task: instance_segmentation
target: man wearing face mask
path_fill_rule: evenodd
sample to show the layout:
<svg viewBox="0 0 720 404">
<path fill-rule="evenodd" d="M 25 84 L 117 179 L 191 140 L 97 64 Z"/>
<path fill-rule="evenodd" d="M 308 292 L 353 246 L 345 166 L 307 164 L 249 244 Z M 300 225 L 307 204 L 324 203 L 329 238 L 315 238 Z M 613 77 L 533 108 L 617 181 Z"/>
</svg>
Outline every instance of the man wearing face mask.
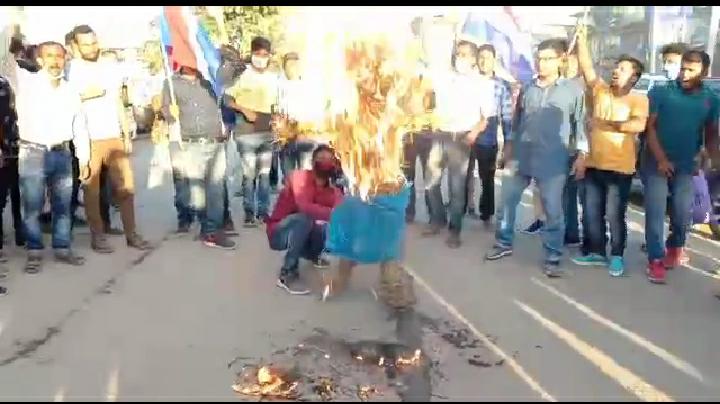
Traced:
<svg viewBox="0 0 720 404">
<path fill-rule="evenodd" d="M 471 147 L 486 128 L 488 122 L 486 117 L 496 113 L 494 83 L 489 80 L 481 80 L 476 68 L 477 45 L 468 41 L 461 41 L 456 44 L 453 64 L 454 69 L 434 75 L 432 85 L 436 95 L 436 115 L 439 121 L 439 132 L 434 134 L 433 144 L 428 159 L 429 180 L 425 191 L 430 193 L 430 200 L 432 216 L 431 223 L 423 234 L 429 236 L 438 235 L 444 226 L 449 225 L 449 236 L 445 244 L 451 248 L 459 248 L 461 244 L 460 235 L 462 222 L 466 207 L 466 184 Z M 446 166 L 448 170 L 449 196 L 450 200 L 449 213 L 443 202 L 441 191 L 442 174 Z"/>
<path fill-rule="evenodd" d="M 19 169 L 20 186 L 23 199 L 28 256 L 25 272 L 32 274 L 40 272 L 42 263 L 43 237 L 38 219 L 45 200 L 46 185 L 49 189 L 53 219 L 52 242 L 56 261 L 75 266 L 84 264 L 84 259 L 71 251 L 71 220 L 70 209 L 72 189 L 72 156 L 69 145 L 72 140 L 75 144 L 77 157 L 82 167 L 86 167 L 90 158 L 89 136 L 78 93 L 63 78 L 65 51 L 61 44 L 54 42 L 45 42 L 38 46 L 38 64 L 42 69 L 34 75 L 18 69 L 17 113 L 20 130 Z"/>
<path fill-rule="evenodd" d="M 342 200 L 343 195 L 340 189 L 333 185 L 333 176 L 338 171 L 339 163 L 332 148 L 321 144 L 312 154 L 312 170 L 295 170 L 287 180 L 286 185 L 280 192 L 275 208 L 267 222 L 267 232 L 270 248 L 276 251 L 283 251 L 287 250 L 276 285 L 291 294 L 308 294 L 310 291 L 300 283 L 298 268 L 300 257 L 314 262 L 316 267 L 322 268 L 330 265 L 321 256 L 325 243 L 325 228 L 332 211 Z"/>
<path fill-rule="evenodd" d="M 243 201 L 245 214 L 244 227 L 257 227 L 258 220 L 265 221 L 269 209 L 270 187 L 270 173 L 273 155 L 273 141 L 270 122 L 272 106 L 276 101 L 277 96 L 278 74 L 268 69 L 271 53 L 271 43 L 267 38 L 255 37 L 251 43 L 251 63 L 232 86 L 225 91 L 225 105 L 235 110 L 238 115 L 234 133 L 240 156 L 243 175 Z"/>
</svg>

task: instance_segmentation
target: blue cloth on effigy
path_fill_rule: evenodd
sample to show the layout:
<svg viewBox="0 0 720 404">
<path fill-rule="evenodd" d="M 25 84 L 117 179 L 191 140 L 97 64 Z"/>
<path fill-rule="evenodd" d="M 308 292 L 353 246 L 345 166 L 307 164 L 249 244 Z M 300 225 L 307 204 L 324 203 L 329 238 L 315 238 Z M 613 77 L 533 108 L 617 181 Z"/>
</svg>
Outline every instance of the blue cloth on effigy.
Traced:
<svg viewBox="0 0 720 404">
<path fill-rule="evenodd" d="M 410 189 L 407 185 L 399 194 L 378 196 L 365 201 L 357 197 L 348 196 L 333 210 L 327 230 L 326 251 L 331 255 L 365 264 L 370 264 L 399 259 L 402 253 L 405 233 L 405 210 L 409 201 Z"/>
</svg>

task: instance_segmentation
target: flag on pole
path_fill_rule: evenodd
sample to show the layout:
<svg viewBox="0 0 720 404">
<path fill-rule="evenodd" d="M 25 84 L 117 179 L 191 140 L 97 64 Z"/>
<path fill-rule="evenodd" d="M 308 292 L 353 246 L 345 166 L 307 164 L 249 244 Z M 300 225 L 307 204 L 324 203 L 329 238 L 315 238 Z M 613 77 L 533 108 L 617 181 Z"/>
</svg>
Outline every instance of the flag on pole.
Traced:
<svg viewBox="0 0 720 404">
<path fill-rule="evenodd" d="M 160 25 L 161 41 L 167 52 L 171 66 L 173 71 L 185 66 L 197 69 L 206 80 L 210 81 L 217 96 L 222 94 L 221 84 L 216 75 L 221 62 L 219 51 L 212 42 L 207 31 L 200 23 L 198 18 L 193 14 L 188 6 L 165 6 Z"/>
<path fill-rule="evenodd" d="M 496 55 L 503 68 L 511 73 L 514 78 L 522 82 L 530 80 L 534 75 L 532 50 L 530 34 L 521 31 L 516 19 L 509 7 L 502 7 L 502 10 L 485 13 L 469 12 L 461 31 L 462 36 L 471 38 L 475 42 L 479 44 L 492 44 L 496 51 Z"/>
</svg>

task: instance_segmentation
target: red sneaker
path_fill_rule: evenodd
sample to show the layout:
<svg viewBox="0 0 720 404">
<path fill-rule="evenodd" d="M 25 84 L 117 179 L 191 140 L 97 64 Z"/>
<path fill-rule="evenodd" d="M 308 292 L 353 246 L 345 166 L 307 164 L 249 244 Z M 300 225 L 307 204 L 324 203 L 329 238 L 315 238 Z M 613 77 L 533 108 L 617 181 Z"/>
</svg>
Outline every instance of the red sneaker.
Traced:
<svg viewBox="0 0 720 404">
<path fill-rule="evenodd" d="M 664 284 L 666 281 L 666 270 L 663 261 L 658 259 L 659 260 L 654 260 L 649 263 L 647 269 L 647 276 L 649 281 L 653 283 L 660 284 Z"/>
<path fill-rule="evenodd" d="M 680 266 L 685 265 L 689 263 L 689 257 L 685 251 L 685 249 L 680 247 L 676 248 L 672 247 L 668 247 L 666 250 L 666 254 L 663 260 L 663 264 L 666 269 L 673 269 Z"/>
</svg>

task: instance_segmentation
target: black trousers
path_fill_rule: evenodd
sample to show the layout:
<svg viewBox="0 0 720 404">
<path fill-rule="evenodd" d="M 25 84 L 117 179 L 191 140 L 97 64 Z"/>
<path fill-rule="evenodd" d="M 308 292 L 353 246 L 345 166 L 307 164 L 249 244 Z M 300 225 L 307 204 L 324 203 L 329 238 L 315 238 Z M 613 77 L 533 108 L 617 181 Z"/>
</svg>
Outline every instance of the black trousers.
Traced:
<svg viewBox="0 0 720 404">
<path fill-rule="evenodd" d="M 478 170 L 482 188 L 479 203 L 478 211 L 482 220 L 488 220 L 495 214 L 495 186 L 494 182 L 498 150 L 497 146 L 476 145 L 472 148 L 470 161 L 468 165 L 468 171 L 467 180 L 468 186 L 466 212 L 468 207 L 472 203 L 471 199 L 473 194 L 474 184 L 474 177 L 473 175 L 476 165 Z"/>
<path fill-rule="evenodd" d="M 416 188 L 415 181 L 417 162 L 419 157 L 424 182 L 427 178 L 428 160 L 432 144 L 432 136 L 429 132 L 407 133 L 404 142 L 404 174 L 407 180 L 412 182 L 410 198 L 406 211 L 406 218 L 409 220 L 414 220 L 416 213 Z M 431 209 L 429 192 L 424 192 L 424 198 L 428 215 L 431 216 Z"/>
<path fill-rule="evenodd" d="M 19 185 L 18 162 L 18 158 L 8 158 L 3 161 L 0 170 L 0 249 L 2 249 L 4 236 L 3 231 L 3 212 L 9 195 L 11 202 L 13 225 L 15 232 L 15 239 L 16 245 L 21 246 L 25 244 L 25 240 L 21 212 L 21 205 Z"/>
</svg>

